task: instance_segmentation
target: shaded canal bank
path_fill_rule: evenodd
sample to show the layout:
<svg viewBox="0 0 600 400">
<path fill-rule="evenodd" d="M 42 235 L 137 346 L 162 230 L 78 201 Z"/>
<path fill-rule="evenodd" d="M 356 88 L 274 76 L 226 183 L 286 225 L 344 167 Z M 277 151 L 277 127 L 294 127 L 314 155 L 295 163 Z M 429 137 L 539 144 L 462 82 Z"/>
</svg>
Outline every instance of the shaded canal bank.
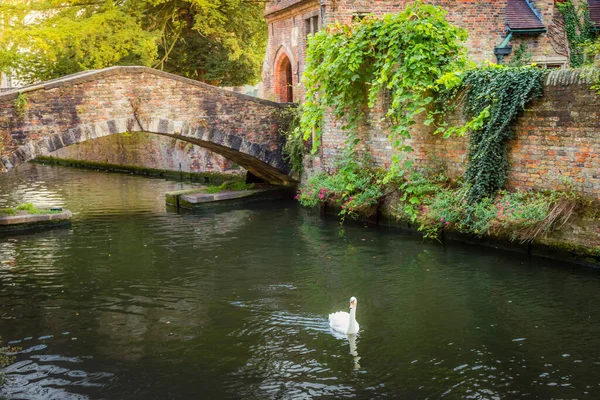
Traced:
<svg viewBox="0 0 600 400">
<path fill-rule="evenodd" d="M 588 213 L 581 211 L 576 215 L 557 229 L 540 236 L 533 241 L 524 243 L 505 235 L 486 235 L 478 236 L 461 232 L 451 229 L 445 229 L 440 231 L 436 239 L 428 239 L 432 242 L 454 244 L 459 243 L 467 245 L 492 248 L 532 256 L 541 257 L 572 264 L 596 269 L 600 268 L 600 221 L 597 216 L 598 211 L 593 210 Z M 367 217 L 363 215 L 357 217 L 358 221 L 384 227 L 388 227 L 400 230 L 422 238 L 425 233 L 420 230 L 419 223 L 396 219 L 395 210 L 384 204 L 374 215 Z M 335 218 L 339 215 L 340 208 L 333 205 L 324 203 L 319 206 L 319 213 Z"/>
<path fill-rule="evenodd" d="M 10 398 L 30 398 L 42 392 L 60 399 L 193 399 L 200 393 L 209 398 L 337 397 L 371 398 L 389 396 L 413 398 L 517 397 L 562 398 L 598 397 L 600 365 L 600 277 L 596 271 L 569 267 L 563 263 L 478 247 L 424 243 L 419 237 L 383 227 L 347 224 L 341 233 L 338 221 L 308 212 L 293 202 L 282 201 L 192 214 L 166 213 L 163 193 L 192 186 L 166 180 L 51 166 L 26 165 L 0 178 L 0 206 L 24 202 L 62 206 L 73 211 L 72 228 L 12 238 L 0 238 L 0 337 L 22 350 L 7 371 L 8 385 L 0 394 Z M 349 343 L 330 334 L 326 314 L 345 309 L 352 294 L 359 299 L 357 318 L 362 328 L 356 344 L 357 356 L 351 355 Z"/>
<path fill-rule="evenodd" d="M 112 163 L 77 159 L 60 158 L 49 156 L 39 156 L 33 162 L 46 165 L 56 165 L 112 172 L 126 173 L 130 173 L 142 176 L 156 177 L 177 180 L 181 180 L 209 184 L 221 183 L 228 180 L 235 179 L 243 179 L 246 171 L 232 172 L 227 173 L 219 172 L 199 172 L 179 171 L 172 169 L 164 169 L 152 168 L 144 166 Z"/>
</svg>

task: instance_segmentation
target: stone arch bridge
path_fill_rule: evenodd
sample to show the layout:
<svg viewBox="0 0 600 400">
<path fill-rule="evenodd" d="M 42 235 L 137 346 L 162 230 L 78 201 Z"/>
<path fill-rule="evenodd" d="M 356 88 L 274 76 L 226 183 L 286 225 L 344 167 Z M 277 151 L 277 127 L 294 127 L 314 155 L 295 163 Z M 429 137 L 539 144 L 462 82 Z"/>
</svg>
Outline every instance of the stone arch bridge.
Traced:
<svg viewBox="0 0 600 400">
<path fill-rule="evenodd" d="M 285 111 L 291 105 L 272 102 L 224 90 L 196 81 L 145 67 L 113 67 L 105 69 L 84 72 L 0 94 L 0 173 L 6 172 L 25 162 L 63 147 L 109 135 L 135 131 L 141 131 L 172 137 L 204 147 L 229 159 L 268 182 L 288 185 L 296 182 L 290 175 L 290 168 L 282 157 L 282 148 L 285 140 L 279 129 L 285 130 L 289 121 Z"/>
</svg>

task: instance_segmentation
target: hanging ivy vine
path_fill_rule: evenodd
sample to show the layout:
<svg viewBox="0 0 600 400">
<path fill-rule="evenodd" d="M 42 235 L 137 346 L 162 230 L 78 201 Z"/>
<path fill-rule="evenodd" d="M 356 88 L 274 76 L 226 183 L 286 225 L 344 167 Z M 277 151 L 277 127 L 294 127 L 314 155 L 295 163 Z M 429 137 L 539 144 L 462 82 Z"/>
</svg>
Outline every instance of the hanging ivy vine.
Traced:
<svg viewBox="0 0 600 400">
<path fill-rule="evenodd" d="M 484 115 L 485 121 L 480 128 L 472 131 L 468 149 L 468 163 L 465 175 L 466 181 L 469 185 L 468 198 L 471 204 L 477 202 L 487 197 L 493 197 L 497 191 L 503 188 L 506 182 L 509 170 L 509 141 L 513 136 L 513 126 L 518 116 L 531 100 L 542 96 L 542 80 L 546 71 L 533 67 L 508 68 L 492 65 L 487 67 L 467 71 L 464 75 L 461 87 L 464 91 L 464 113 L 467 118 Z"/>
<path fill-rule="evenodd" d="M 410 136 L 410 128 L 433 100 L 432 92 L 436 89 L 438 79 L 449 72 L 463 69 L 467 63 L 466 49 L 462 44 L 467 38 L 467 31 L 452 25 L 445 20 L 446 11 L 439 7 L 417 1 L 407 5 L 404 11 L 379 18 L 368 16 L 349 25 L 337 24 L 319 32 L 310 38 L 306 60 L 306 67 L 303 77 L 306 93 L 301 120 L 301 127 L 305 140 L 314 134 L 313 153 L 320 144 L 325 110 L 333 116 L 346 134 L 349 154 L 359 141 L 356 134 L 360 121 L 364 119 L 365 111 L 374 109 L 384 90 L 389 93 L 389 104 L 385 105 L 385 115 L 391 126 L 389 138 L 395 149 L 402 151 L 411 150 L 403 141 Z M 429 118 L 425 124 L 433 122 Z"/>
<path fill-rule="evenodd" d="M 571 67 L 576 68 L 583 66 L 585 62 L 585 52 L 583 46 L 585 43 L 594 39 L 593 25 L 590 19 L 589 9 L 586 2 L 582 2 L 577 9 L 571 0 L 560 3 L 557 3 L 558 8 L 565 20 L 565 27 L 570 50 L 570 55 Z"/>
</svg>

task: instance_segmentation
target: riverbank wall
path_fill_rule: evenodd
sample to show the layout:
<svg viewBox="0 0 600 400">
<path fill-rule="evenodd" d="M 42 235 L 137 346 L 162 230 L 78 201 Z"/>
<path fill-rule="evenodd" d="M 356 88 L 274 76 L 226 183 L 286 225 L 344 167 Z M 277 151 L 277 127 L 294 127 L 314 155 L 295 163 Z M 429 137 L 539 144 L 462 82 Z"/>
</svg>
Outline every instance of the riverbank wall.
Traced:
<svg viewBox="0 0 600 400">
<path fill-rule="evenodd" d="M 525 246 L 531 254 L 550 255 L 589 265 L 600 266 L 600 96 L 590 88 L 591 84 L 582 71 L 562 70 L 549 73 L 543 85 L 544 96 L 530 103 L 515 124 L 514 137 L 510 142 L 510 171 L 507 184 L 508 190 L 569 190 L 586 199 L 585 206 L 581 207 L 565 224 L 552 231 L 537 237 L 535 241 Z M 412 132 L 412 138 L 405 142 L 415 150 L 405 155 L 406 159 L 414 161 L 416 169 L 442 171 L 451 178 L 456 179 L 463 176 L 467 163 L 468 136 L 446 138 L 432 135 L 431 129 L 418 124 Z M 389 128 L 383 121 L 385 101 L 382 100 L 359 129 L 362 151 L 369 153 L 376 165 L 385 168 L 390 166 L 394 151 L 388 140 Z M 320 171 L 333 172 L 336 158 L 342 154 L 345 143 L 345 134 L 334 120 L 327 119 L 322 136 L 322 144 L 318 156 L 305 159 L 305 172 L 302 178 L 303 182 Z M 378 223 L 416 230 L 419 228 L 404 221 L 395 221 L 395 203 L 387 201 L 380 205 L 375 219 Z M 524 245 L 510 242 L 510 238 L 494 237 L 478 238 L 465 236 L 449 230 L 441 234 L 447 237 L 478 243 L 502 243 L 521 251 Z M 463 123 L 459 111 L 448 119 L 455 124 Z"/>
<path fill-rule="evenodd" d="M 510 143 L 510 172 L 507 185 L 509 189 L 537 190 L 550 189 L 564 189 L 566 184 L 587 197 L 600 200 L 600 95 L 590 89 L 591 85 L 583 72 L 574 70 L 557 70 L 548 74 L 543 85 L 544 93 L 542 98 L 532 101 L 516 122 L 514 138 Z M 405 156 L 414 162 L 418 168 L 443 170 L 450 178 L 458 178 L 465 172 L 469 136 L 446 138 L 432 135 L 432 129 L 418 124 L 412 132 L 412 138 L 405 142 L 415 150 Z M 364 150 L 370 154 L 376 164 L 385 168 L 390 166 L 394 151 L 388 139 L 389 127 L 384 121 L 385 101 L 381 101 L 358 130 Z M 322 145 L 315 166 L 326 171 L 331 171 L 337 158 L 345 146 L 345 135 L 340 125 L 330 118 L 326 120 L 322 137 Z M 463 121 L 458 113 L 450 117 L 452 123 L 459 124 Z"/>
</svg>

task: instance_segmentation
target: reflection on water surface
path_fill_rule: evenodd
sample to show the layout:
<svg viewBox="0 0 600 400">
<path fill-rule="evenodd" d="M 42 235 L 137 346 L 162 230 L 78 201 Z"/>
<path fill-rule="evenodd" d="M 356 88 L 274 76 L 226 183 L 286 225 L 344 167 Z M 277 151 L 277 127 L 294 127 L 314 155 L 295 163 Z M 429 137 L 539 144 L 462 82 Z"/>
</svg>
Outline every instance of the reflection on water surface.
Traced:
<svg viewBox="0 0 600 400">
<path fill-rule="evenodd" d="M 600 346 L 600 279 L 595 271 L 574 269 L 555 263 L 486 249 L 423 243 L 420 239 L 390 230 L 351 224 L 340 237 L 338 222 L 322 219 L 287 201 L 183 216 L 165 211 L 163 192 L 187 187 L 181 183 L 125 175 L 28 164 L 0 178 L 0 206 L 29 201 L 41 206 L 59 205 L 75 211 L 72 228 L 0 239 L 0 336 L 20 349 L 13 364 L 5 369 L 9 382 L 0 395 L 16 399 L 316 398 L 570 398 L 599 398 Z M 358 338 L 338 338 L 329 331 L 327 313 L 346 309 L 351 294 L 360 299 L 357 314 L 362 329 Z"/>
</svg>

